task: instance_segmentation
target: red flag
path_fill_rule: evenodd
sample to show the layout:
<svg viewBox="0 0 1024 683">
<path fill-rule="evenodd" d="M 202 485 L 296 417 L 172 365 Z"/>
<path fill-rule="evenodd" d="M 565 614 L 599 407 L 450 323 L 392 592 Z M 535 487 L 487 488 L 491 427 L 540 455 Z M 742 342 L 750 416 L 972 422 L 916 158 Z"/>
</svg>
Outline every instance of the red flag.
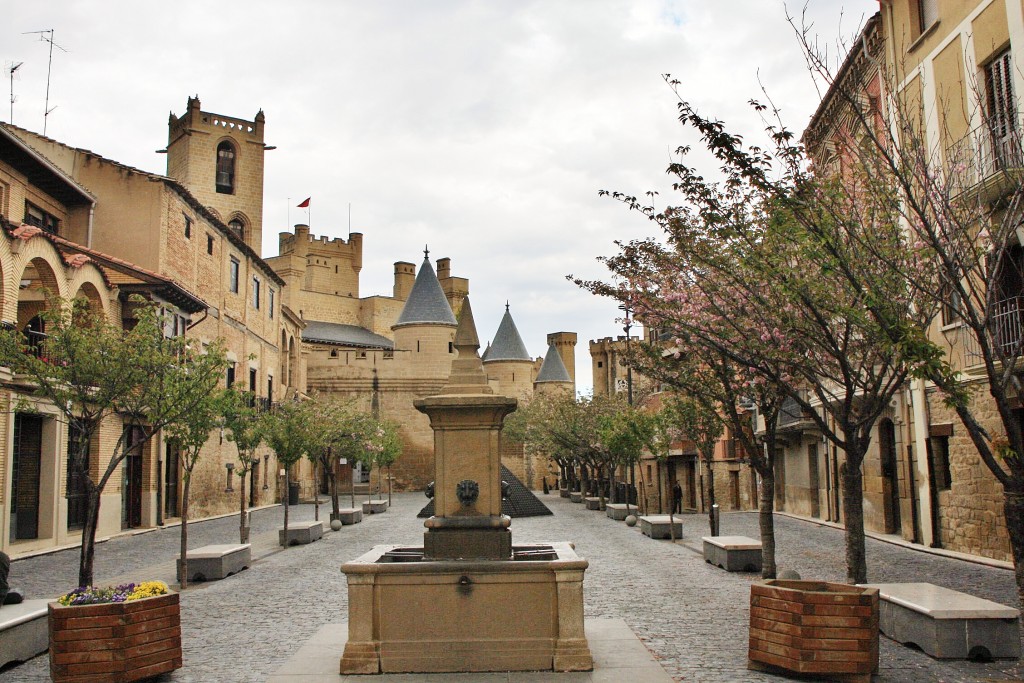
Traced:
<svg viewBox="0 0 1024 683">
<path fill-rule="evenodd" d="M 297 208 L 308 208 L 310 204 L 310 201 L 311 197 L 307 197 L 304 201 L 297 205 Z"/>
</svg>

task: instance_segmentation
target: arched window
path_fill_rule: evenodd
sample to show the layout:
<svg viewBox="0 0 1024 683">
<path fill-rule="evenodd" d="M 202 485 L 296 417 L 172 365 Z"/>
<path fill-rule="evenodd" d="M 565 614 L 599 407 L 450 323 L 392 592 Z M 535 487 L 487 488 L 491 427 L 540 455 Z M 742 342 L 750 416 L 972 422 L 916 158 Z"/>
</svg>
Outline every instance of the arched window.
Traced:
<svg viewBox="0 0 1024 683">
<path fill-rule="evenodd" d="M 244 240 L 245 237 L 244 232 L 244 224 L 242 220 L 238 218 L 233 218 L 228 224 L 229 228 L 230 228 L 235 232 L 238 237 Z"/>
<path fill-rule="evenodd" d="M 218 145 L 217 150 L 216 189 L 217 193 L 234 194 L 235 160 L 235 150 L 229 141 L 223 141 Z"/>
</svg>

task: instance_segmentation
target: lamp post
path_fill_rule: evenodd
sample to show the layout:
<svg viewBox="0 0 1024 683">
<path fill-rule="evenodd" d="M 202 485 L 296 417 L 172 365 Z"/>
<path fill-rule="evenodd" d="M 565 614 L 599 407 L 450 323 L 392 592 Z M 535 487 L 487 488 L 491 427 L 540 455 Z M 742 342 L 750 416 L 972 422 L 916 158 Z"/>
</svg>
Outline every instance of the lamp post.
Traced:
<svg viewBox="0 0 1024 683">
<path fill-rule="evenodd" d="M 626 336 L 626 351 L 627 363 L 626 367 L 627 379 L 627 402 L 629 406 L 633 406 L 633 392 L 632 369 L 628 362 L 630 353 L 630 333 L 632 325 L 632 321 L 631 317 L 632 311 L 628 303 L 623 303 L 618 308 L 624 312 L 624 324 L 623 328 Z M 635 492 L 635 473 L 636 465 L 635 463 L 630 466 L 630 488 Z M 628 507 L 631 491 L 626 491 L 626 502 Z"/>
</svg>

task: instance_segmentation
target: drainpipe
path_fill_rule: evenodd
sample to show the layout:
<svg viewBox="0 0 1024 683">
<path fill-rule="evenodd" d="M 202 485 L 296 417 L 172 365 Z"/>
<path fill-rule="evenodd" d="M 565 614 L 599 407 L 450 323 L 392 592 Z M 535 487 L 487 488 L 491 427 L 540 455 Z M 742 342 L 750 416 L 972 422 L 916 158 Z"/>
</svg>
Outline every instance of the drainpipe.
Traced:
<svg viewBox="0 0 1024 683">
<path fill-rule="evenodd" d="M 93 225 L 94 221 L 95 209 L 96 204 L 93 201 L 90 205 L 87 227 L 86 242 L 86 247 L 91 249 L 92 245 Z"/>
</svg>

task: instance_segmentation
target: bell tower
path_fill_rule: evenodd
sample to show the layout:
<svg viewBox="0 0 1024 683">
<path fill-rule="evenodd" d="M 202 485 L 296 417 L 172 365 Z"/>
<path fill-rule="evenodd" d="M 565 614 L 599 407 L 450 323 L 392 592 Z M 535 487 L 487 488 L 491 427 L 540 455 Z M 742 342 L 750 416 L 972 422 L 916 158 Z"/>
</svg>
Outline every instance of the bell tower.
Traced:
<svg viewBox="0 0 1024 683">
<path fill-rule="evenodd" d="M 257 254 L 261 256 L 264 161 L 264 151 L 274 148 L 264 145 L 264 115 L 261 109 L 252 121 L 202 111 L 200 101 L 197 96 L 188 98 L 185 114 L 179 117 L 170 113 L 167 152 L 167 175 L 179 182 L 245 241 Z"/>
</svg>

